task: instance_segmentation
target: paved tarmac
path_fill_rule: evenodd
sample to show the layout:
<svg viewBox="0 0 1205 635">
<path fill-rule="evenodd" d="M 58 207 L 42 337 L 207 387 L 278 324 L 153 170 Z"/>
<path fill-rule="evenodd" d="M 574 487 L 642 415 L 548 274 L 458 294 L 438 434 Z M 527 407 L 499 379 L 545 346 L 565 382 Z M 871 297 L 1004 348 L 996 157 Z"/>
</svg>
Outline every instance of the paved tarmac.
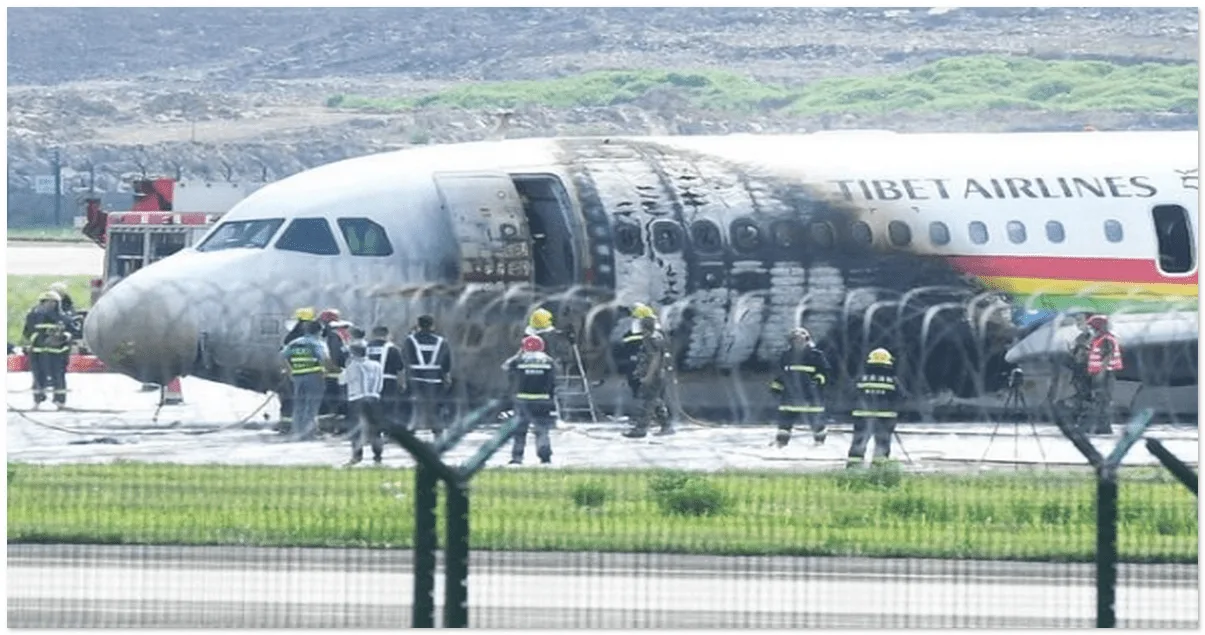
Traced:
<svg viewBox="0 0 1205 635">
<path fill-rule="evenodd" d="M 6 246 L 6 270 L 8 275 L 92 275 L 100 278 L 103 271 L 104 249 L 92 243 L 20 242 L 8 242 Z"/>
<path fill-rule="evenodd" d="M 640 554 L 474 552 L 469 587 L 471 626 L 502 628 L 702 628 L 706 627 L 917 628 L 958 627 L 997 628 L 1088 628 L 1094 625 L 1095 597 L 1091 565 L 1003 562 L 848 558 L 725 557 Z M 405 550 L 301 549 L 47 545 L 8 545 L 8 618 L 10 627 L 68 628 L 83 627 L 320 627 L 397 628 L 410 625 L 412 596 L 411 553 Z M 1122 565 L 1117 605 L 1119 627 L 1198 628 L 1198 577 L 1196 565 Z M 436 598 L 442 597 L 443 576 L 438 576 Z"/>
</svg>

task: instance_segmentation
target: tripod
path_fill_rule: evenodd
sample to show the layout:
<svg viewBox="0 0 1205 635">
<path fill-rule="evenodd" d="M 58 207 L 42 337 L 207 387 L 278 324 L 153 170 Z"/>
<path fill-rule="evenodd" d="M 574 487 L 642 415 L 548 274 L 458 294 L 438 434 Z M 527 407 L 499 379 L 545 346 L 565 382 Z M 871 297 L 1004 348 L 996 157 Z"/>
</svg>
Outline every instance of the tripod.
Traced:
<svg viewBox="0 0 1205 635">
<path fill-rule="evenodd" d="M 982 464 L 990 450 L 1003 418 L 1015 418 L 1018 414 L 1025 419 L 1030 425 L 1033 436 L 1037 443 L 1043 466 L 1045 463 L 1045 455 L 1035 423 L 1029 414 L 1026 399 L 1021 389 L 1024 381 L 1023 372 L 1020 368 L 1015 368 L 1009 373 L 1008 386 L 1008 391 L 1003 404 L 1004 414 L 996 420 L 987 445 L 979 463 Z M 1014 460 L 1019 454 L 1019 421 L 1014 421 Z"/>
</svg>

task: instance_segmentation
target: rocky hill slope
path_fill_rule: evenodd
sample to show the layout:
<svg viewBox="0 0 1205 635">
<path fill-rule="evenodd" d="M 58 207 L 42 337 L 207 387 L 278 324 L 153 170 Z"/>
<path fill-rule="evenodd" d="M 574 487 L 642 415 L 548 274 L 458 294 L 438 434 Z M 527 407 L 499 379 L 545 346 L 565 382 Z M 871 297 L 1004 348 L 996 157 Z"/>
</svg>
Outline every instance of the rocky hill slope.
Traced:
<svg viewBox="0 0 1205 635">
<path fill-rule="evenodd" d="M 226 175 L 276 178 L 325 162 L 410 144 L 483 139 L 498 125 L 491 108 L 409 108 L 389 110 L 328 107 L 334 94 L 396 100 L 473 82 L 570 77 L 598 69 L 718 69 L 786 87 L 806 86 L 820 78 L 882 75 L 904 72 L 945 57 L 992 53 L 1059 59 L 1101 60 L 1125 65 L 1197 63 L 1198 14 L 1194 9 L 633 9 L 25 9 L 9 9 L 9 193 L 32 186 L 32 175 L 48 173 L 52 147 L 60 148 L 71 184 L 80 185 L 78 174 L 92 172 L 102 190 L 116 186 L 123 176 L 141 171 L 222 178 Z M 990 130 L 1079 127 L 1089 121 L 1098 128 L 1195 127 L 1197 112 L 1104 111 L 1092 112 L 1025 111 L 915 112 L 793 114 L 772 110 L 735 113 L 696 108 L 665 91 L 654 91 L 627 103 L 597 107 L 518 106 L 510 135 L 799 131 L 838 127 L 881 127 L 899 130 Z"/>
</svg>

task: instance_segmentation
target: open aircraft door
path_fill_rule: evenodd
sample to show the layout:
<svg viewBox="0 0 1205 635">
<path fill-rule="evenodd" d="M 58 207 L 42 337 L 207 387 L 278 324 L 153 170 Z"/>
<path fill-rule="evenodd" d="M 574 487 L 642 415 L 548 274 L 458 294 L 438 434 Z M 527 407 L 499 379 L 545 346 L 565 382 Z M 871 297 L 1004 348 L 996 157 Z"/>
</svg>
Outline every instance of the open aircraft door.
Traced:
<svg viewBox="0 0 1205 635">
<path fill-rule="evenodd" d="M 444 207 L 452 220 L 457 239 L 461 246 L 462 281 L 476 283 L 533 283 L 533 266 L 531 250 L 531 238 L 524 209 L 517 190 L 511 178 L 502 173 L 438 173 L 433 176 Z"/>
</svg>

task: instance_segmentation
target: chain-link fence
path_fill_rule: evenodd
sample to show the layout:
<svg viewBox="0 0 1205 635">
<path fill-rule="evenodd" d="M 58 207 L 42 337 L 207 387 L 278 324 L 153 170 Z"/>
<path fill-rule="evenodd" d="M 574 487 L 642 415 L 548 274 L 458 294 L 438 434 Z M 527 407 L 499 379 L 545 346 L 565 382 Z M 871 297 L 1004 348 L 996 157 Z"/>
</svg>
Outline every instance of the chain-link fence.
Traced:
<svg viewBox="0 0 1205 635">
<path fill-rule="evenodd" d="M 459 621 L 457 580 L 464 572 L 458 541 L 468 536 L 467 624 L 488 627 L 1090 627 L 1098 622 L 1100 508 L 1097 475 L 1068 435 L 1093 443 L 1104 456 L 1123 440 L 1124 423 L 1149 407 L 1156 417 L 1142 434 L 1196 467 L 1195 340 L 1175 339 L 1190 315 L 1169 310 L 1139 318 L 1111 314 L 1125 357 L 1106 405 L 1078 388 L 1073 344 L 1079 325 L 1070 312 L 1019 330 L 1009 307 L 993 294 L 933 286 L 910 293 L 870 287 L 848 292 L 835 302 L 815 290 L 782 304 L 732 294 L 721 303 L 684 299 L 655 306 L 672 355 L 665 397 L 672 434 L 624 437 L 646 394 L 634 394 L 618 369 L 632 302 L 583 288 L 546 296 L 521 287 L 405 288 L 365 283 L 337 286 L 327 271 L 308 289 L 270 281 L 271 271 L 224 278 L 202 269 L 168 282 L 151 268 L 116 285 L 88 319 L 88 346 L 120 374 L 69 373 L 67 409 L 30 408 L 30 373 L 9 372 L 9 621 L 14 626 L 398 627 Z M 306 305 L 339 307 L 342 318 L 367 330 L 384 324 L 402 344 L 417 316 L 430 313 L 453 350 L 453 383 L 436 399 L 438 416 L 417 422 L 405 399 L 391 418 L 382 463 L 345 466 L 358 426 L 337 414 L 320 419 L 321 437 L 303 442 L 277 431 L 284 380 L 278 356 L 295 308 Z M 1126 453 L 1118 476 L 1116 617 L 1118 626 L 1198 628 L 1197 498 L 1141 444 Z M 575 346 L 591 391 L 581 416 L 563 417 L 550 432 L 551 464 L 541 465 L 534 440 L 514 466 L 512 391 L 501 363 L 517 351 L 528 317 L 540 306 L 552 311 L 565 367 L 576 367 Z M 784 448 L 776 445 L 780 397 L 770 389 L 792 328 L 806 326 L 828 360 L 819 435 L 802 418 Z M 877 346 L 891 350 L 902 394 L 897 425 L 869 441 L 863 466 L 848 467 L 866 355 Z M 465 478 L 432 498 L 429 466 L 416 473 L 408 422 L 424 444 L 437 442 L 429 427 L 448 428 L 442 460 Z M 161 405 L 166 392 L 179 389 L 182 405 Z M 869 461 L 888 442 L 887 460 Z M 1111 430 L 1097 431 L 1103 412 Z"/>
</svg>

